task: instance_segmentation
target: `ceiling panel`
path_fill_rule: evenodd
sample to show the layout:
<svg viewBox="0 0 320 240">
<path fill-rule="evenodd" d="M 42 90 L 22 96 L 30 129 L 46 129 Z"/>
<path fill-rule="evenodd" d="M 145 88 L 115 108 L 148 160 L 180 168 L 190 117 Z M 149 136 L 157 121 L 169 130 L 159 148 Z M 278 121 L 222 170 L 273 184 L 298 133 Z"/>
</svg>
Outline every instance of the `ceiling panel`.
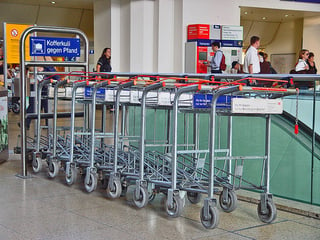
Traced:
<svg viewBox="0 0 320 240">
<path fill-rule="evenodd" d="M 93 1 L 95 0 L 53 0 L 56 3 L 54 4 L 51 3 L 52 0 L 4 0 L 0 0 L 0 3 L 7 3 L 18 4 L 44 6 L 52 6 L 66 8 L 72 8 L 93 9 Z"/>
</svg>

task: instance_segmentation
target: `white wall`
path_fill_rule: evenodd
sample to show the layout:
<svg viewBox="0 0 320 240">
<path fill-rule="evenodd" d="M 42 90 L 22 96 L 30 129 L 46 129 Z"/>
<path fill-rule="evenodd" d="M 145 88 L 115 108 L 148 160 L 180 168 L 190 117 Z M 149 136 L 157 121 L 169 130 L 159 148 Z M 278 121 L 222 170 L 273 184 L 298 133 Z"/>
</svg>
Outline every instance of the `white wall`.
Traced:
<svg viewBox="0 0 320 240">
<path fill-rule="evenodd" d="M 269 62 L 272 54 L 296 54 L 296 56 L 291 63 L 291 67 L 284 72 L 278 72 L 281 73 L 289 73 L 290 70 L 293 69 L 298 58 L 298 54 L 302 46 L 303 24 L 303 18 L 298 20 L 281 23 L 273 39 L 270 43 L 265 46 L 265 51 L 269 56 Z"/>
<path fill-rule="evenodd" d="M 320 50 L 319 46 L 320 32 L 320 17 L 315 17 L 311 18 L 305 18 L 304 20 L 303 33 L 303 42 L 302 46 L 315 54 L 315 61 L 317 65 L 318 71 L 318 75 L 320 71 Z"/>
<path fill-rule="evenodd" d="M 120 33 L 111 30 L 106 27 L 109 36 L 115 35 L 120 37 L 111 42 L 112 58 L 119 56 L 121 64 L 118 67 L 112 59 L 113 71 L 158 72 L 184 72 L 184 44 L 186 41 L 186 29 L 188 24 L 203 23 L 230 25 L 240 25 L 240 7 L 252 7 L 282 9 L 309 11 L 320 11 L 320 4 L 311 4 L 273 0 L 264 1 L 250 0 L 227 0 L 221 1 L 203 0 L 121 0 L 120 9 L 120 18 L 111 19 L 111 21 L 120 21 Z M 301 44 L 300 38 L 296 31 L 301 31 L 299 23 L 281 24 L 278 32 L 279 36 L 265 40 L 265 47 L 270 53 L 283 51 L 291 53 L 299 48 Z M 103 21 L 102 17 L 96 17 L 96 13 L 108 15 L 109 10 L 106 2 L 115 0 L 95 0 L 94 12 L 95 18 L 95 50 L 101 40 L 99 32 L 96 37 L 96 29 L 104 26 L 98 21 Z M 296 40 L 286 44 L 284 39 L 289 37 Z M 105 6 L 101 6 L 101 2 L 105 2 Z M 257 27 L 263 32 L 263 27 Z"/>
</svg>

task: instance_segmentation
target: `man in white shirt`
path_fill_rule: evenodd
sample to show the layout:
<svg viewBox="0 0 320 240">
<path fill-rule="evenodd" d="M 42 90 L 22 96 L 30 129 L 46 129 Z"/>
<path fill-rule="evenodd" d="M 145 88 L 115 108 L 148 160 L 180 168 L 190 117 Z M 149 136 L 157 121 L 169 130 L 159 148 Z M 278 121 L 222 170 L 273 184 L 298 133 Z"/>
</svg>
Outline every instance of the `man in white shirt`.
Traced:
<svg viewBox="0 0 320 240">
<path fill-rule="evenodd" d="M 246 54 L 244 61 L 243 71 L 246 73 L 253 74 L 261 73 L 260 72 L 260 63 L 257 49 L 259 48 L 260 44 L 260 38 L 256 36 L 252 36 L 250 40 L 250 47 L 247 49 Z"/>
</svg>

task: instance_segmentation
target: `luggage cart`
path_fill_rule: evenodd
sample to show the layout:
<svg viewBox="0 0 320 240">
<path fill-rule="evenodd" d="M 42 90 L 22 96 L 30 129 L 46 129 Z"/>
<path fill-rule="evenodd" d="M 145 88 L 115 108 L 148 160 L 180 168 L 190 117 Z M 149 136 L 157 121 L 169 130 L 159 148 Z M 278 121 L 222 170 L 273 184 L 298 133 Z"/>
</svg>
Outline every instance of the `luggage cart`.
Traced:
<svg viewBox="0 0 320 240">
<path fill-rule="evenodd" d="M 260 202 L 258 205 L 258 215 L 261 221 L 268 223 L 270 223 L 275 220 L 277 212 L 273 202 L 269 187 L 270 161 L 270 138 L 271 114 L 278 114 L 270 110 L 271 112 L 258 110 L 253 113 L 249 111 L 249 113 L 240 113 L 235 110 L 235 102 L 232 102 L 231 112 L 225 109 L 222 111 L 217 110 L 217 99 L 221 96 L 227 94 L 239 94 L 243 99 L 258 98 L 263 97 L 264 101 L 280 98 L 286 95 L 297 95 L 297 89 L 279 89 L 259 87 L 253 87 L 235 86 L 233 87 L 222 88 L 213 93 L 210 122 L 210 148 L 209 161 L 210 165 L 209 170 L 209 180 L 208 197 L 204 199 L 204 204 L 200 213 L 200 218 L 202 223 L 205 228 L 214 228 L 218 225 L 219 219 L 219 214 L 216 205 L 216 200 L 214 196 L 214 192 L 215 180 L 217 176 L 215 170 L 215 161 L 229 161 L 229 166 L 231 165 L 231 161 L 235 161 L 235 167 L 233 173 L 231 167 L 226 171 L 222 171 L 229 179 L 233 177 L 233 182 L 228 182 L 236 189 L 242 188 L 241 183 L 244 181 L 250 184 L 253 189 L 262 191 Z M 216 157 L 216 146 L 215 142 L 216 132 L 216 118 L 217 114 L 223 114 L 229 116 L 252 116 L 265 117 L 266 121 L 265 139 L 265 156 L 234 156 L 230 155 L 226 157 Z M 242 175 L 243 169 L 243 159 L 248 159 L 255 160 L 262 159 L 263 165 L 261 180 L 261 185 L 259 186 L 250 183 L 244 179 Z M 222 210 L 226 206 L 228 207 L 234 205 L 232 195 L 228 194 L 228 189 L 224 188 L 220 202 L 222 201 Z M 239 182 L 238 188 L 235 184 L 236 178 Z M 232 120 L 229 120 L 229 128 L 233 129 L 230 124 Z M 232 133 L 229 129 L 229 139 Z M 231 148 L 232 144 L 230 143 L 229 147 Z M 238 162 L 240 159 L 240 165 Z"/>
</svg>

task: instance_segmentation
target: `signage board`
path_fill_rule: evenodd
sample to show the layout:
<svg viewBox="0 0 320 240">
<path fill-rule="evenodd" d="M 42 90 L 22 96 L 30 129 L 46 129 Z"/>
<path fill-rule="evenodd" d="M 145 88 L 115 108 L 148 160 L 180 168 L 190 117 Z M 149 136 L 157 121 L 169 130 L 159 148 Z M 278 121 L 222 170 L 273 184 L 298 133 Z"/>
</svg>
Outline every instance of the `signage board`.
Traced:
<svg viewBox="0 0 320 240">
<path fill-rule="evenodd" d="M 79 57 L 80 55 L 80 39 L 78 38 L 64 38 L 42 37 L 30 37 L 30 56 L 54 56 L 59 57 L 57 56 L 64 57 Z"/>
<path fill-rule="evenodd" d="M 283 110 L 283 103 L 281 99 L 262 99 L 232 98 L 232 103 L 231 107 L 232 113 L 249 114 L 282 114 Z"/>
<path fill-rule="evenodd" d="M 243 27 L 241 26 L 233 26 L 223 25 L 222 28 L 222 40 L 243 40 Z"/>
<path fill-rule="evenodd" d="M 198 109 L 200 109 L 211 108 L 213 96 L 212 94 L 194 94 L 193 97 L 193 108 Z M 233 97 L 234 96 L 226 95 L 221 95 L 223 96 L 219 96 L 216 102 L 216 108 L 221 109 L 230 109 L 231 104 L 231 100 Z"/>
<path fill-rule="evenodd" d="M 27 28 L 31 26 L 32 25 L 20 24 L 12 24 L 6 23 L 4 24 L 5 30 L 5 35 L 6 59 L 6 63 L 11 64 L 16 64 L 20 63 L 20 39 L 21 35 Z M 28 61 L 30 60 L 29 49 L 29 43 L 28 38 L 30 37 L 27 37 L 25 44 L 25 52 L 26 60 Z"/>
</svg>

